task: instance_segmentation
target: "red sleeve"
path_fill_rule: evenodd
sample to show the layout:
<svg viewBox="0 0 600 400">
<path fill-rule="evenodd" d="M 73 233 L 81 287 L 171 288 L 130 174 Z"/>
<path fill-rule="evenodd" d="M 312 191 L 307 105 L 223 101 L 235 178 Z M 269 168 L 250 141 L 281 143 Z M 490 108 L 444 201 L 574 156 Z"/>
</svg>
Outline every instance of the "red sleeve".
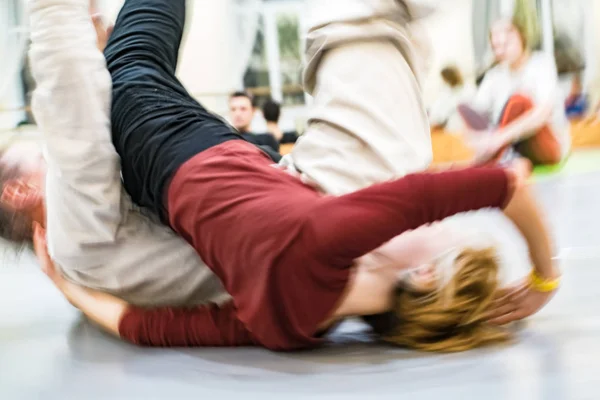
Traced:
<svg viewBox="0 0 600 400">
<path fill-rule="evenodd" d="M 247 346 L 255 344 L 250 333 L 236 315 L 236 309 L 231 301 L 220 307 L 214 304 L 188 308 L 172 308 L 168 307 L 149 309 L 130 307 L 126 312 L 119 323 L 119 334 L 124 339 L 138 345 L 157 347 L 222 347 Z"/>
<path fill-rule="evenodd" d="M 511 198 L 515 189 L 515 176 L 512 171 L 496 168 L 472 168 L 432 174 L 425 173 L 410 175 L 400 179 L 373 186 L 347 195 L 334 198 L 324 198 L 320 207 L 311 214 L 310 221 L 306 225 L 307 234 L 303 237 L 311 242 L 306 247 L 319 249 L 318 254 L 328 263 L 338 265 L 349 265 L 355 259 L 375 249 L 405 231 L 415 229 L 422 225 L 440 220 L 458 213 L 490 207 L 497 208 L 505 208 Z"/>
</svg>

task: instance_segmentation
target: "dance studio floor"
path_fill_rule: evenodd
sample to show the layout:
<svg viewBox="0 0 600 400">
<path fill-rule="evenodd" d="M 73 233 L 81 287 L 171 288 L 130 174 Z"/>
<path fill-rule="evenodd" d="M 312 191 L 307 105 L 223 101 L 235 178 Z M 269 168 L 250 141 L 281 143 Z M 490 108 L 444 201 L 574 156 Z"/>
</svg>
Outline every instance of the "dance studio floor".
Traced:
<svg viewBox="0 0 600 400">
<path fill-rule="evenodd" d="M 586 167 L 566 167 L 563 172 L 546 175 L 535 183 L 548 211 L 560 248 L 559 257 L 565 274 L 563 288 L 555 300 L 542 312 L 529 320 L 519 329 L 515 343 L 505 346 L 451 355 L 428 355 L 370 344 L 361 324 L 347 323 L 335 336 L 336 344 L 318 351 L 290 354 L 274 354 L 258 349 L 240 349 L 152 350 L 133 347 L 106 336 L 89 324 L 64 301 L 36 267 L 31 257 L 26 254 L 17 257 L 1 250 L 0 292 L 0 400 L 105 399 L 223 399 L 228 398 L 259 399 L 431 399 L 455 400 L 477 399 L 502 400 L 600 399 L 600 169 L 585 163 Z M 600 152 L 583 154 L 588 158 L 600 161 Z"/>
</svg>

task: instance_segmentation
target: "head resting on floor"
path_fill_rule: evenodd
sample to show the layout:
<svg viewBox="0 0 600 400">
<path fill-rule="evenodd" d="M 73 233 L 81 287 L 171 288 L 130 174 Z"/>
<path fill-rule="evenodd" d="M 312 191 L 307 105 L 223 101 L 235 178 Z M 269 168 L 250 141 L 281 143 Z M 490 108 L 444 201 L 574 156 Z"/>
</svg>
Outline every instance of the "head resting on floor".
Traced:
<svg viewBox="0 0 600 400">
<path fill-rule="evenodd" d="M 39 144 L 32 142 L 20 142 L 10 145 L 0 152 L 0 237 L 18 245 L 31 245 L 33 231 L 32 224 L 37 222 L 45 226 L 45 200 L 44 189 L 46 166 Z"/>
<path fill-rule="evenodd" d="M 469 248 L 447 252 L 435 261 L 435 269 L 441 272 L 437 275 L 435 288 L 422 283 L 431 281 L 431 270 L 421 268 L 410 272 L 411 276 L 405 276 L 395 290 L 393 311 L 387 316 L 387 322 L 383 324 L 374 324 L 367 320 L 385 342 L 417 350 L 437 352 L 452 352 L 463 351 L 484 345 L 509 340 L 509 334 L 503 329 L 489 325 L 486 320 L 486 314 L 499 284 L 499 265 L 495 248 L 490 247 L 481 249 Z"/>
</svg>

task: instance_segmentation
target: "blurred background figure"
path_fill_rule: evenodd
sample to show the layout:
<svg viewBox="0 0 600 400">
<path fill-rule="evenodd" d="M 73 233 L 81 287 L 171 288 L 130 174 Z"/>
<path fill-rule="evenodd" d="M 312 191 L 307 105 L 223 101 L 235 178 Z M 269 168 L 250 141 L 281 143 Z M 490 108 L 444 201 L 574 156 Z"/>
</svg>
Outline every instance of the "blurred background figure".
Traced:
<svg viewBox="0 0 600 400">
<path fill-rule="evenodd" d="M 277 141 L 281 143 L 284 135 L 283 131 L 279 128 L 279 122 L 281 111 L 280 105 L 276 102 L 270 99 L 265 102 L 262 108 L 262 113 L 266 123 L 267 133 L 272 135 Z"/>
<path fill-rule="evenodd" d="M 266 146 L 276 152 L 279 152 L 279 142 L 272 133 L 264 133 L 256 134 L 251 131 L 251 126 L 256 113 L 256 109 L 253 96 L 247 92 L 241 91 L 237 91 L 232 94 L 229 99 L 230 119 L 232 124 L 246 140 L 257 145 Z"/>
<path fill-rule="evenodd" d="M 581 73 L 577 72 L 573 78 L 570 92 L 565 102 L 565 108 L 568 118 L 572 120 L 578 120 L 584 117 L 588 109 L 588 99 L 583 87 L 582 78 Z"/>
<path fill-rule="evenodd" d="M 475 141 L 479 153 L 485 158 L 498 160 L 504 157 L 510 157 L 512 152 L 519 156 L 529 159 L 534 165 L 549 164 L 556 164 L 562 161 L 570 151 L 570 127 L 564 107 L 565 100 L 560 91 L 558 75 L 554 59 L 550 55 L 537 51 L 529 40 L 526 27 L 517 18 L 500 20 L 494 23 L 490 32 L 490 40 L 497 65 L 487 72 L 471 105 L 481 116 L 464 106 L 461 113 L 471 131 L 471 139 Z M 487 138 L 480 136 L 492 136 Z"/>
<path fill-rule="evenodd" d="M 229 103 L 230 119 L 233 126 L 241 133 L 250 133 L 251 129 L 251 125 L 256 111 L 253 98 L 249 93 L 242 91 L 237 91 L 230 96 Z"/>
<path fill-rule="evenodd" d="M 267 133 L 272 135 L 281 145 L 286 144 L 292 144 L 296 142 L 298 138 L 298 135 L 296 131 L 288 131 L 284 132 L 279 125 L 281 114 L 281 108 L 280 104 L 269 98 L 264 104 L 262 108 L 262 113 L 265 120 Z"/>
<path fill-rule="evenodd" d="M 475 86 L 471 83 L 465 81 L 457 66 L 446 66 L 440 73 L 442 79 L 445 84 L 436 100 L 429 110 L 429 118 L 433 130 L 440 130 L 444 129 L 448 132 L 455 133 L 460 133 L 464 130 L 465 126 L 457 110 L 457 106 L 462 103 L 470 101 L 476 92 Z"/>
</svg>

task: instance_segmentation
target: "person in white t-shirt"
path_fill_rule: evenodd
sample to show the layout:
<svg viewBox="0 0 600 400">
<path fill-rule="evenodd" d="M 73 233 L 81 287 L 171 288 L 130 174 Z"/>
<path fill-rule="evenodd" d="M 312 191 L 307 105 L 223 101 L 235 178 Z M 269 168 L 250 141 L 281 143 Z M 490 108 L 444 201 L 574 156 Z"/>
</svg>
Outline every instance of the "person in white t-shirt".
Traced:
<svg viewBox="0 0 600 400">
<path fill-rule="evenodd" d="M 470 128 L 474 146 L 480 160 L 499 161 L 512 151 L 528 159 L 535 165 L 548 165 L 560 163 L 570 152 L 570 126 L 564 108 L 565 97 L 560 94 L 556 65 L 552 56 L 541 52 L 532 52 L 528 47 L 527 39 L 520 27 L 511 20 L 500 20 L 493 25 L 490 35 L 491 44 L 498 63 L 486 75 L 473 102 L 459 106 L 459 111 Z"/>
</svg>

